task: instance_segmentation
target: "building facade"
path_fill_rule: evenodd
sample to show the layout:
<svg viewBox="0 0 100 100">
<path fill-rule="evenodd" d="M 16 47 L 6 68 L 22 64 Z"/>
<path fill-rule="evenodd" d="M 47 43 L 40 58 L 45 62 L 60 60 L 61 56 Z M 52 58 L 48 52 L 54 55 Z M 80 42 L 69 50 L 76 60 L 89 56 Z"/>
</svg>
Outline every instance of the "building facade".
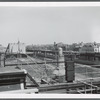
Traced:
<svg viewBox="0 0 100 100">
<path fill-rule="evenodd" d="M 8 45 L 7 52 L 10 53 L 26 53 L 26 47 L 25 43 L 21 43 L 19 42 L 17 43 L 9 43 Z"/>
<path fill-rule="evenodd" d="M 82 53 L 100 53 L 100 46 L 97 44 L 88 43 L 84 44 L 80 49 L 79 52 Z"/>
</svg>

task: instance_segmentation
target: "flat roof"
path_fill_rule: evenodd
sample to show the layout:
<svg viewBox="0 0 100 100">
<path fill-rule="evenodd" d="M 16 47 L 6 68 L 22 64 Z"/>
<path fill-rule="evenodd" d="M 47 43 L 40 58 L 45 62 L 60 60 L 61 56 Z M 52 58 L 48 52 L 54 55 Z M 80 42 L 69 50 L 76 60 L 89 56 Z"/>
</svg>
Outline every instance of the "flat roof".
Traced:
<svg viewBox="0 0 100 100">
<path fill-rule="evenodd" d="M 22 70 L 15 68 L 11 66 L 12 67 L 8 66 L 10 67 L 6 67 L 0 68 L 0 75 L 5 74 L 26 74 L 26 71 L 22 69 Z"/>
</svg>

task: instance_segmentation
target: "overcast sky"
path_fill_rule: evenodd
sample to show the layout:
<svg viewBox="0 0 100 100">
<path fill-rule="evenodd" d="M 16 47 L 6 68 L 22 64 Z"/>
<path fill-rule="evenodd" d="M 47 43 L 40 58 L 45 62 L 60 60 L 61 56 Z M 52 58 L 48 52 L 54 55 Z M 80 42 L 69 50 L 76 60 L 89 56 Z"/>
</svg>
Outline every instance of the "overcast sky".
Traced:
<svg viewBox="0 0 100 100">
<path fill-rule="evenodd" d="M 0 7 L 0 44 L 7 46 L 8 43 L 15 43 L 19 40 L 18 39 L 22 42 L 28 44 L 53 44 L 55 40 L 55 42 L 62 42 L 68 44 L 76 42 L 94 42 L 92 41 L 100 42 L 100 7 Z"/>
</svg>

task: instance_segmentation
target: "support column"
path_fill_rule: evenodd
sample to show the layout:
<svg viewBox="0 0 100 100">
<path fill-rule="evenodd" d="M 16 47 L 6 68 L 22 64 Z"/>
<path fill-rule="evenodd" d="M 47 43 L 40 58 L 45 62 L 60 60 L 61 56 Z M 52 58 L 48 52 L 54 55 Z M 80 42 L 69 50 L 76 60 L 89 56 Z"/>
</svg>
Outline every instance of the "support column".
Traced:
<svg viewBox="0 0 100 100">
<path fill-rule="evenodd" d="M 20 81 L 20 84 L 21 90 L 24 90 L 24 83 L 22 78 Z"/>
<path fill-rule="evenodd" d="M 5 61 L 6 59 L 4 55 L 4 57 L 4 68 L 5 66 Z"/>
<path fill-rule="evenodd" d="M 1 55 L 3 54 L 0 54 L 0 68 L 1 66 Z"/>
<path fill-rule="evenodd" d="M 53 74 L 55 74 L 55 76 L 59 79 L 57 80 L 61 83 L 65 81 L 65 70 L 64 57 L 62 48 L 59 48 L 58 51 L 58 64 L 57 69 L 54 70 Z M 62 64 L 62 62 L 63 62 L 63 63 Z"/>
</svg>

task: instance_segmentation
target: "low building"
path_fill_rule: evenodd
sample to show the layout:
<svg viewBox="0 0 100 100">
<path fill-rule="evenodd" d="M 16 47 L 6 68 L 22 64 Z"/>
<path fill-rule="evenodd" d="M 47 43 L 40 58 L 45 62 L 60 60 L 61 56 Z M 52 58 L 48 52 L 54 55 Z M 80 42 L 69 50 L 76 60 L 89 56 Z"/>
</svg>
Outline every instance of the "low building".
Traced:
<svg viewBox="0 0 100 100">
<path fill-rule="evenodd" d="M 4 53 L 6 51 L 6 47 L 3 47 L 1 44 L 0 47 L 0 53 Z"/>
</svg>

